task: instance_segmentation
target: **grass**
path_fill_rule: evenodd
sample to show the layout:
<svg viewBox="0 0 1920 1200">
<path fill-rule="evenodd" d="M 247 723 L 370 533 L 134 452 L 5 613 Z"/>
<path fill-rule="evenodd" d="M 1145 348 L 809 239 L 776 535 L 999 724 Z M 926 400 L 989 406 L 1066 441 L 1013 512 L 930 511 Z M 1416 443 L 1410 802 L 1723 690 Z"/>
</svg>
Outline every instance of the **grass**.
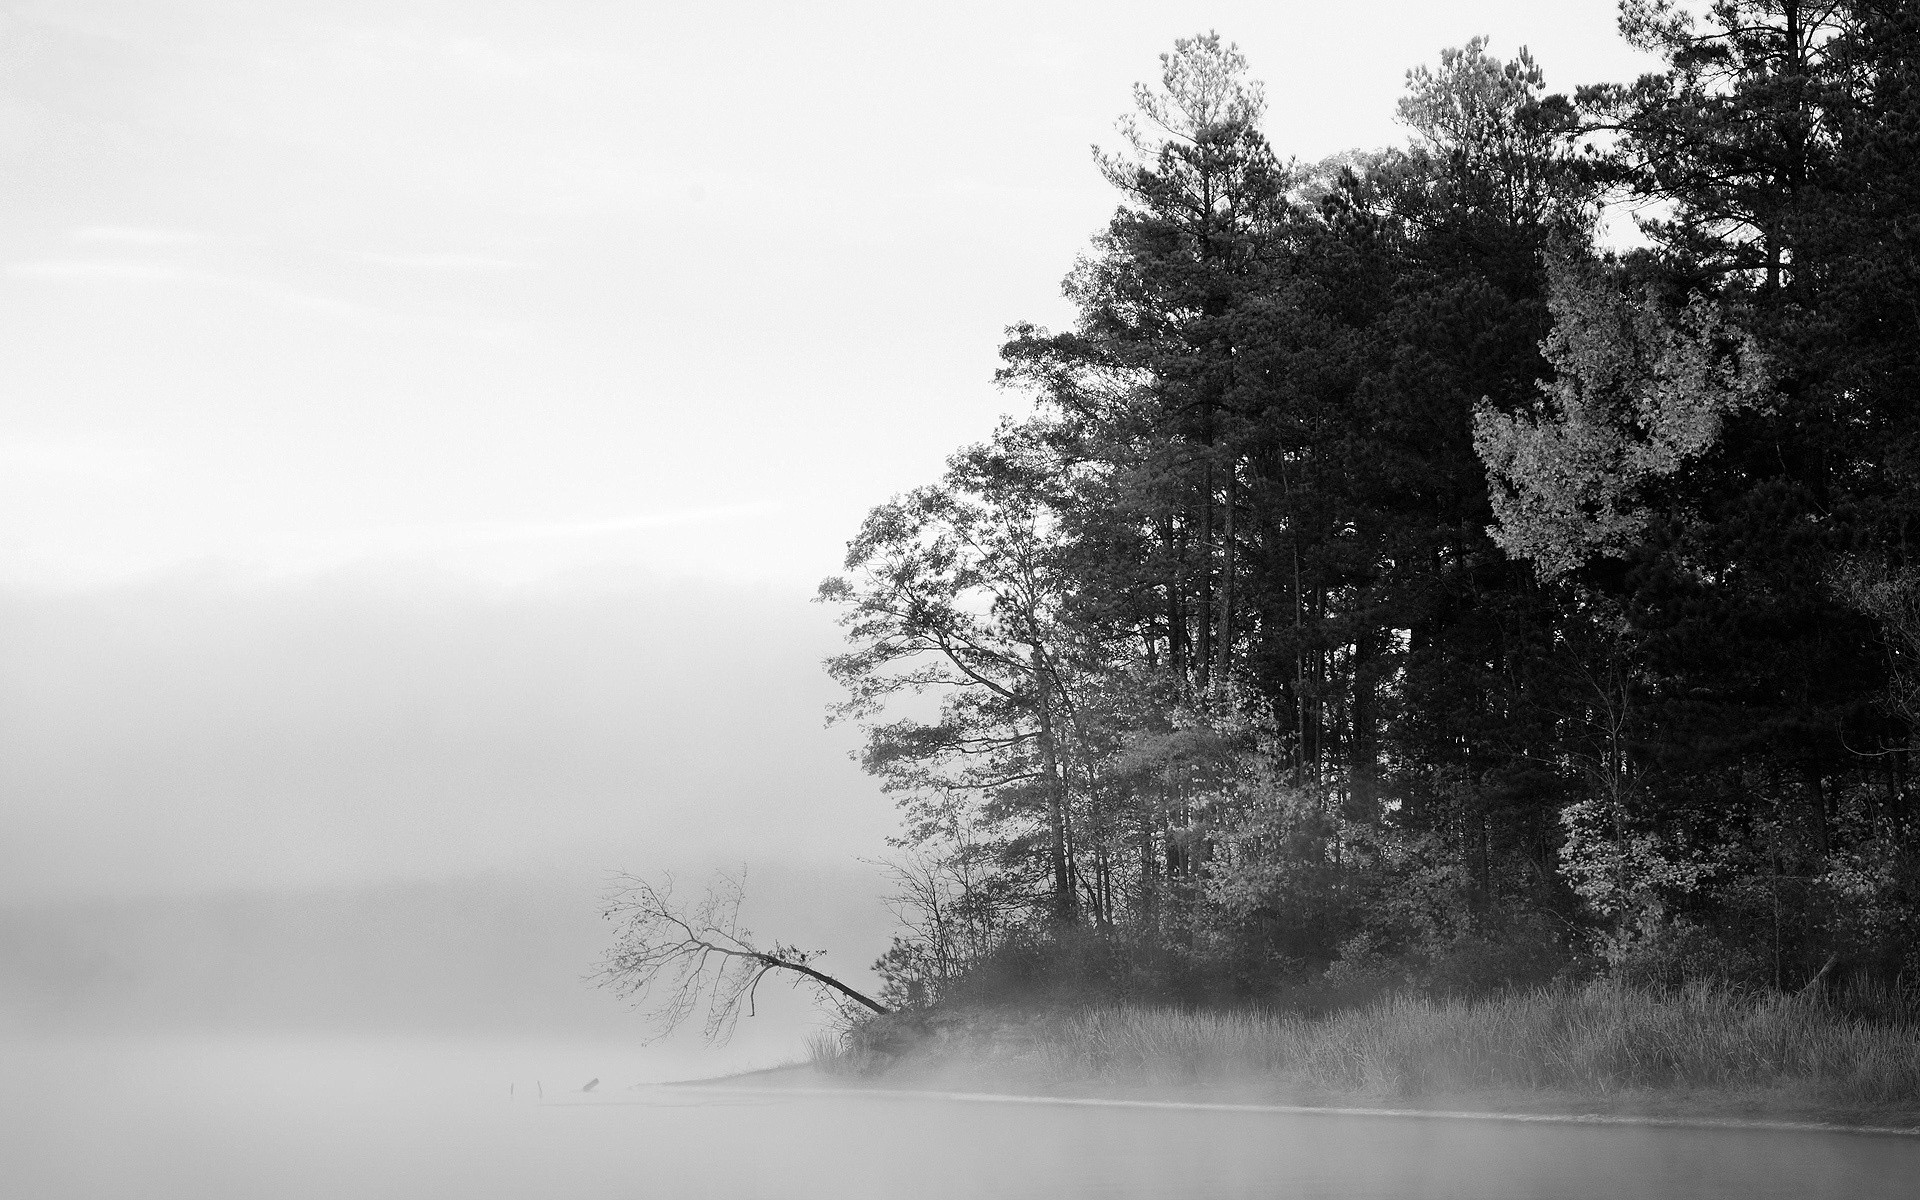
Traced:
<svg viewBox="0 0 1920 1200">
<path fill-rule="evenodd" d="M 1920 1117 L 1920 1025 L 1906 1019 L 1870 1020 L 1820 1000 L 1752 995 L 1705 985 L 1663 994 L 1598 983 L 1581 988 L 1544 989 L 1472 1001 L 1397 997 L 1329 1016 L 1312 1018 L 1260 1011 L 1187 1011 L 1149 1006 L 1059 1010 L 1022 1017 L 976 1013 L 885 1020 L 812 1048 L 817 1068 L 891 1079 L 940 1075 L 948 1081 L 1049 1090 L 1217 1091 L 1325 1101 L 1494 1097 L 1501 1106 L 1548 1106 L 1726 1114 Z"/>
</svg>

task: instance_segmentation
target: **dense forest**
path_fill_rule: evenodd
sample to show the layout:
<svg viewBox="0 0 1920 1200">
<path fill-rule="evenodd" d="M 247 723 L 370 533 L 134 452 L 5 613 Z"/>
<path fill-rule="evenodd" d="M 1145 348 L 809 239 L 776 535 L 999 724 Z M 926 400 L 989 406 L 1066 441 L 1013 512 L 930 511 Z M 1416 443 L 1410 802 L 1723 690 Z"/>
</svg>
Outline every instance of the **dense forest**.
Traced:
<svg viewBox="0 0 1920 1200">
<path fill-rule="evenodd" d="M 1409 143 L 1305 165 L 1262 137 L 1263 94 L 1234 45 L 1213 34 L 1179 41 L 1121 123 L 1122 148 L 1096 157 L 1119 207 L 1066 277 L 1074 328 L 1011 327 L 998 380 L 1032 408 L 951 457 L 944 476 L 872 510 L 820 597 L 839 609 L 850 647 L 828 664 L 864 737 L 863 764 L 902 805 L 897 872 L 909 928 L 879 964 L 892 1002 L 914 1004 L 993 993 L 1205 1000 L 1333 999 L 1391 987 L 1460 995 L 1597 973 L 1668 984 L 1699 974 L 1757 988 L 1797 989 L 1828 972 L 1920 979 L 1920 782 L 1910 778 L 1920 703 L 1920 10 L 1905 0 L 1626 0 L 1619 29 L 1665 70 L 1560 95 L 1525 50 L 1503 62 L 1478 38 L 1409 73 L 1397 114 Z"/>
</svg>

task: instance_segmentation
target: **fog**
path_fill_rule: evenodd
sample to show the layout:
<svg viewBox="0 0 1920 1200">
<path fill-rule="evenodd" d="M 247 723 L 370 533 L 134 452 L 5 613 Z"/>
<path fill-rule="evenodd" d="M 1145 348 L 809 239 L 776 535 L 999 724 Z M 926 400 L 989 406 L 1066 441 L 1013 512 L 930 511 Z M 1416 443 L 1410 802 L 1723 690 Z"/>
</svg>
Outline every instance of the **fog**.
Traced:
<svg viewBox="0 0 1920 1200">
<path fill-rule="evenodd" d="M 837 643 L 830 617 L 797 589 L 575 577 L 511 588 L 425 572 L 364 570 L 282 580 L 176 577 L 90 593 L 0 596 L 0 786 L 7 798 L 7 836 L 0 840 L 0 900 L 127 895 L 444 876 L 536 864 L 588 873 L 767 858 L 844 865 L 883 851 L 891 811 L 847 758 L 851 735 L 821 728 L 835 690 L 818 665 Z"/>
<path fill-rule="evenodd" d="M 1585 1200 L 1623 1196 L 1678 1198 L 1892 1197 L 1909 1195 L 1920 1152 L 1910 1138 L 1380 1119 L 1151 1108 L 1028 1105 L 885 1097 L 715 1093 L 630 1085 L 646 1065 L 612 1048 L 565 1049 L 508 1041 L 334 1041 L 310 1037 L 244 1044 L 186 1039 L 73 1047 L 55 1040 L 5 1052 L 0 1118 L 10 1135 L 10 1195 L 212 1200 L 275 1198 L 606 1195 L 680 1197 L 1119 1197 L 1161 1200 L 1256 1196 Z"/>
<path fill-rule="evenodd" d="M 1223 1197 L 1683 1198 L 1904 1197 L 1920 1167 L 1920 1140 L 1859 1135 L 1313 1115 L 1180 1104 L 1047 1104 L 923 1094 L 819 1094 L 752 1075 L 700 1090 L 659 1085 L 791 1061 L 826 1020 L 799 994 L 769 986 L 730 1044 L 713 1048 L 686 1034 L 651 1043 L 642 1017 L 579 979 L 607 937 L 587 879 L 560 870 L 492 872 L 440 880 L 15 905 L 0 921 L 0 1135 L 10 1196 L 118 1200 L 565 1195 L 696 1197 L 1086 1197 L 1217 1200 Z M 884 942 L 890 923 L 872 900 L 885 886 L 872 870 L 750 865 L 749 923 L 831 950 L 833 969 L 862 965 Z"/>
<path fill-rule="evenodd" d="M 729 1044 L 706 1046 L 696 1029 L 656 1042 L 647 1016 L 584 981 L 614 932 L 599 914 L 610 871 L 673 872 L 694 888 L 714 869 L 746 870 L 746 924 L 828 954 L 823 964 L 864 986 L 892 930 L 879 869 L 861 860 L 886 852 L 887 807 L 847 760 L 845 734 L 821 728 L 830 689 L 818 667 L 834 629 L 803 594 L 600 571 L 517 584 L 389 565 L 276 578 L 235 572 L 188 572 L 83 594 L 14 590 L 0 600 L 0 777 L 8 824 L 0 849 L 0 1156 L 36 1197 L 378 1194 L 467 1169 L 470 1138 L 518 1137 L 474 1118 L 472 1105 L 521 1090 L 708 1076 L 791 1061 L 829 1021 L 805 995 L 771 983 Z M 297 1174 L 296 1163 L 340 1155 L 364 1173 L 323 1186 Z M 390 1139 L 409 1147 L 404 1165 L 380 1158 Z M 427 1145 L 462 1157 L 433 1166 Z"/>
<path fill-rule="evenodd" d="M 17 1038 L 284 1037 L 548 1040 L 617 1045 L 708 1071 L 790 1060 L 830 1018 L 774 981 L 764 990 L 758 1016 L 742 1022 L 733 1043 L 707 1052 L 695 1031 L 649 1046 L 654 1027 L 644 1013 L 583 982 L 612 935 L 598 911 L 599 890 L 587 879 L 554 870 L 365 886 L 47 903 L 0 911 L 0 1032 Z M 885 885 L 869 868 L 821 869 L 769 864 L 748 870 L 751 893 L 741 915 L 748 924 L 829 952 L 824 964 L 857 980 L 885 944 L 892 919 L 877 899 Z"/>
<path fill-rule="evenodd" d="M 862 981 L 892 929 L 874 859 L 886 854 L 890 807 L 848 759 L 851 731 L 822 728 L 835 689 L 818 664 L 838 643 L 832 619 L 798 588 L 666 578 L 631 563 L 584 566 L 517 583 L 434 564 L 390 560 L 295 574 L 208 567 L 82 591 L 13 588 L 0 596 L 0 787 L 7 831 L 0 839 L 0 1024 L 27 1032 L 333 1034 L 643 1039 L 646 1022 L 580 982 L 612 936 L 598 909 L 612 871 L 675 872 L 694 887 L 712 870 L 748 868 L 746 919 L 769 935 L 829 951 L 828 965 Z M 816 1014 L 775 1000 L 771 1013 L 703 1069 L 762 1064 L 799 1053 Z"/>
</svg>

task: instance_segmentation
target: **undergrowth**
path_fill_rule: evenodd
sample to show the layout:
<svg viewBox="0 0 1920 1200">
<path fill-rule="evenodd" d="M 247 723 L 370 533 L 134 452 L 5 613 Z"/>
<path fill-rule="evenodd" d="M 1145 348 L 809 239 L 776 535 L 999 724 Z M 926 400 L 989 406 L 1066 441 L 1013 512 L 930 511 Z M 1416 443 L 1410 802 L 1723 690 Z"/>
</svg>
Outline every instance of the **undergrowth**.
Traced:
<svg viewBox="0 0 1920 1200">
<path fill-rule="evenodd" d="M 1029 1013 L 924 1011 L 874 1019 L 813 1047 L 815 1066 L 840 1073 L 874 1075 L 937 1072 L 1037 1086 L 1173 1086 L 1403 1096 L 1500 1091 L 1533 1091 L 1603 1097 L 1634 1093 L 1772 1094 L 1803 1106 L 1899 1107 L 1920 1105 L 1920 1026 L 1904 1006 L 1749 993 L 1705 983 L 1662 993 L 1603 982 L 1579 987 L 1546 987 L 1477 999 L 1386 997 L 1365 1006 L 1320 1017 L 1252 1009 L 1212 1011 L 1133 1005 L 1043 1010 Z"/>
</svg>

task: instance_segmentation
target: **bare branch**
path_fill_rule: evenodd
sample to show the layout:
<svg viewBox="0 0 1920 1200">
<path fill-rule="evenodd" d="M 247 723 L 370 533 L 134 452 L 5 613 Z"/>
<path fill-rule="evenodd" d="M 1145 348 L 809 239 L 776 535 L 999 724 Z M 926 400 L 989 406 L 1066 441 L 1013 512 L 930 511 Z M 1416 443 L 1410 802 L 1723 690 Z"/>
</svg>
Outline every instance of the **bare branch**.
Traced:
<svg viewBox="0 0 1920 1200">
<path fill-rule="evenodd" d="M 663 875 L 659 884 L 626 874 L 616 876 L 606 896 L 603 917 L 620 925 L 615 942 L 588 979 L 624 998 L 650 1004 L 655 1039 L 663 1037 L 704 1006 L 704 1035 L 711 1043 L 728 1040 L 743 1010 L 751 1016 L 757 985 L 773 969 L 789 971 L 815 988 L 821 1000 L 845 1014 L 854 1004 L 884 1015 L 886 1007 L 809 964 L 824 954 L 781 943 L 762 949 L 737 920 L 744 887 L 744 870 L 738 875 L 718 874 L 699 901 L 688 908 L 675 901 L 673 876 Z"/>
</svg>

